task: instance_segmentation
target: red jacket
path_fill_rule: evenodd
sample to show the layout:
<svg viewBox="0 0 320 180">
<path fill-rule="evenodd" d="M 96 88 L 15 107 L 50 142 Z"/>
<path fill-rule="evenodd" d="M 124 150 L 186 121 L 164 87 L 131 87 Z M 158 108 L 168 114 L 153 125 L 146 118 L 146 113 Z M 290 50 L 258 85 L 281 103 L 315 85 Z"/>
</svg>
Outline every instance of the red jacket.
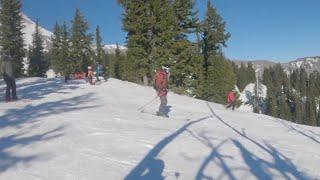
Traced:
<svg viewBox="0 0 320 180">
<path fill-rule="evenodd" d="M 156 89 L 158 93 L 158 96 L 166 96 L 168 91 L 168 75 L 166 71 L 162 70 L 158 71 L 155 77 L 155 81 Z"/>
<path fill-rule="evenodd" d="M 231 92 L 228 93 L 227 98 L 227 103 L 231 103 L 235 101 L 236 97 L 236 93 L 231 91 Z"/>
</svg>

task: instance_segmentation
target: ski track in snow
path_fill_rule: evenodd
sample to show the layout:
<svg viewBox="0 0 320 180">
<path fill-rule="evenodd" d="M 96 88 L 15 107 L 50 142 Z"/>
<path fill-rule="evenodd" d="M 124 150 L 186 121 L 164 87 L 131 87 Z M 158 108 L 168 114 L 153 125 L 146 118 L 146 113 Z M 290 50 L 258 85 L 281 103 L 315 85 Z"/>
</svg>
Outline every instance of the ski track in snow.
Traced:
<svg viewBox="0 0 320 180">
<path fill-rule="evenodd" d="M 320 172 L 318 168 L 320 161 L 320 128 L 293 124 L 289 122 L 263 115 L 249 113 L 244 110 L 231 111 L 224 108 L 224 106 L 170 93 L 168 97 L 169 113 L 170 118 L 157 117 L 151 114 L 158 109 L 159 101 L 156 101 L 145 109 L 145 113 L 138 112 L 138 108 L 152 99 L 156 93 L 152 88 L 112 79 L 97 86 L 91 86 L 81 81 L 73 81 L 64 85 L 63 80 L 53 79 L 28 78 L 17 80 L 19 98 L 29 100 L 10 103 L 0 102 L 0 180 L 57 180 L 78 180 L 123 179 L 129 180 L 136 179 L 255 179 L 320 179 Z M 4 93 L 4 83 L 0 83 L 0 91 Z"/>
</svg>

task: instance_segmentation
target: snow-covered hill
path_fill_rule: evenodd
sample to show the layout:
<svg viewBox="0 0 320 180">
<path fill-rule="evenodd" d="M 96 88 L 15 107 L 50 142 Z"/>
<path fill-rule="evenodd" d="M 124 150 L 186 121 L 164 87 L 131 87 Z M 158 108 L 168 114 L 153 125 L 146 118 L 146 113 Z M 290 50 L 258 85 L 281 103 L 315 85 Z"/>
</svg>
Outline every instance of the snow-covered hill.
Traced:
<svg viewBox="0 0 320 180">
<path fill-rule="evenodd" d="M 32 41 L 33 37 L 32 36 L 35 30 L 36 24 L 36 23 L 29 18 L 26 14 L 22 14 L 24 28 L 23 29 L 24 36 L 23 37 L 25 41 L 26 48 L 27 48 L 32 45 Z M 46 29 L 40 26 L 40 31 L 43 37 L 44 41 L 44 46 L 45 50 L 49 50 L 50 49 L 52 44 L 51 39 L 53 33 Z M 108 53 L 115 53 L 115 52 L 117 45 L 110 44 L 112 45 L 105 45 L 104 48 L 105 52 Z M 119 45 L 119 47 L 120 51 L 124 52 L 128 49 L 124 46 Z M 40 24 L 41 26 L 41 21 Z"/>
<path fill-rule="evenodd" d="M 284 63 L 283 66 L 285 70 L 288 74 L 292 72 L 292 71 L 300 68 L 304 68 L 308 73 L 310 73 L 314 71 L 316 71 L 320 72 L 320 57 L 318 56 L 314 56 L 316 57 L 311 57 L 301 58 L 294 61 L 288 63 Z"/>
<path fill-rule="evenodd" d="M 25 41 L 24 42 L 24 43 L 26 47 L 27 48 L 32 45 L 33 36 L 32 38 L 32 36 L 35 31 L 36 23 L 30 19 L 27 15 L 23 14 L 22 15 L 24 28 L 23 29 L 24 36 L 23 37 Z M 51 40 L 52 32 L 49 31 L 45 29 L 40 26 L 40 28 L 39 28 L 43 38 L 44 42 L 44 47 L 47 51 L 51 46 Z M 41 26 L 41 21 L 40 24 Z"/>
<path fill-rule="evenodd" d="M 267 116 L 244 112 L 239 110 L 233 111 L 225 109 L 222 105 L 211 103 L 169 93 L 169 118 L 158 117 L 150 114 L 155 112 L 159 102 L 151 105 L 142 113 L 136 110 L 156 95 L 153 89 L 113 79 L 96 86 L 92 86 L 76 81 L 65 84 L 60 79 L 41 79 L 34 78 L 18 80 L 18 90 L 21 100 L 13 103 L 0 102 L 0 180 L 36 180 L 40 179 L 53 180 L 62 180 L 149 179 L 197 179 L 320 179 L 319 167 L 320 157 L 320 128 L 310 127 L 293 124 L 289 122 Z M 3 93 L 4 85 L 1 83 L 0 87 Z"/>
<path fill-rule="evenodd" d="M 103 48 L 106 53 L 111 54 L 115 53 L 116 49 L 117 49 L 117 45 L 105 45 Z M 127 47 L 123 46 L 120 46 L 119 44 L 119 50 L 122 52 L 126 52 L 127 51 Z"/>
<path fill-rule="evenodd" d="M 292 73 L 294 69 L 295 70 L 297 69 L 304 68 L 307 72 L 308 73 L 313 73 L 311 72 L 316 71 L 320 72 L 320 56 L 315 56 L 311 57 L 299 58 L 296 60 L 284 63 L 281 63 L 281 65 L 284 69 L 284 71 L 288 74 Z M 256 69 L 260 69 L 259 73 L 260 77 L 262 76 L 263 72 L 264 69 L 267 68 L 274 66 L 278 63 L 275 62 L 266 60 L 251 61 L 237 60 L 233 60 L 234 63 L 239 66 L 241 65 L 241 63 L 247 64 L 248 62 L 252 62 L 254 68 Z"/>
</svg>

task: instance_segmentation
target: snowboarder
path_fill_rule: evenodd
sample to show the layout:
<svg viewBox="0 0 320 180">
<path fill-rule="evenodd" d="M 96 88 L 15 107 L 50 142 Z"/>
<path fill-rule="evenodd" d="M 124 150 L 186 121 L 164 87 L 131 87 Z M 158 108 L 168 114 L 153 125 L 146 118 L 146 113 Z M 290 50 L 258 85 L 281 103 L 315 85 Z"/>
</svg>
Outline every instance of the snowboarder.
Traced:
<svg viewBox="0 0 320 180">
<path fill-rule="evenodd" d="M 161 101 L 158 112 L 157 113 L 158 116 L 163 116 L 168 117 L 167 112 L 167 96 L 168 90 L 169 72 L 169 67 L 167 66 L 162 66 L 162 68 L 156 73 L 155 80 L 155 88 L 159 98 L 160 96 L 160 101 Z"/>
<path fill-rule="evenodd" d="M 1 66 L 1 70 L 4 80 L 6 83 L 6 90 L 5 101 L 7 102 L 11 101 L 15 101 L 19 98 L 17 98 L 16 89 L 16 84 L 13 73 L 12 64 L 12 58 L 9 56 L 5 56 L 2 62 Z"/>
<path fill-rule="evenodd" d="M 233 90 L 229 92 L 227 96 L 227 103 L 226 108 L 228 108 L 232 107 L 232 110 L 234 110 L 236 106 L 237 93 L 236 90 Z"/>
<path fill-rule="evenodd" d="M 95 83 L 93 81 L 94 76 L 95 76 L 91 66 L 88 66 L 88 74 L 87 74 L 90 85 L 94 85 Z"/>
</svg>

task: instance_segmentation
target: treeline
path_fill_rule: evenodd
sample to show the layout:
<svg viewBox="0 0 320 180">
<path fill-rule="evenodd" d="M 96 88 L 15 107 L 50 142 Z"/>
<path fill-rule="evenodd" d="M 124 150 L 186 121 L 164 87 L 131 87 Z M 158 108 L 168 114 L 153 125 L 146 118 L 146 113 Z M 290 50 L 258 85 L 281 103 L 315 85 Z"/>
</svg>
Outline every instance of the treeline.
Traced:
<svg viewBox="0 0 320 180">
<path fill-rule="evenodd" d="M 52 68 L 57 73 L 66 77 L 77 71 L 86 72 L 88 66 L 93 66 L 97 63 L 101 63 L 107 68 L 108 76 L 152 86 L 155 70 L 165 64 L 169 64 L 171 68 L 170 88 L 176 92 L 215 102 L 224 103 L 227 92 L 233 89 L 236 82 L 236 75 L 232 67 L 232 63 L 224 57 L 222 50 L 230 36 L 226 29 L 226 24 L 213 5 L 208 1 L 206 14 L 204 20 L 199 20 L 193 0 L 156 0 L 140 1 L 132 0 L 128 1 L 119 0 L 119 4 L 123 7 L 123 28 L 127 33 L 127 54 L 122 53 L 118 48 L 115 54 L 105 54 L 99 27 L 97 27 L 95 35 L 89 33 L 89 24 L 78 8 L 69 28 L 68 23 L 56 23 L 52 40 L 52 47 L 47 53 L 43 46 L 43 41 L 38 22 L 33 37 L 33 42 L 28 52 L 24 49 L 22 35 L 21 0 L 2 0 L 2 31 L 7 33 L 7 37 L 2 39 L 3 53 L 9 52 L 14 59 L 14 68 L 17 76 L 24 76 L 23 59 L 27 55 L 29 67 L 27 69 L 27 75 L 43 77 L 48 68 Z M 12 28 L 12 22 L 6 23 L 13 17 L 17 18 L 15 26 L 8 31 L 6 25 Z M 17 32 L 14 38 L 11 32 Z M 11 43 L 12 38 L 17 42 Z M 15 5 L 15 11 L 11 11 Z M 6 33 L 2 33 L 3 38 Z"/>
<path fill-rule="evenodd" d="M 235 72 L 236 76 L 236 84 L 240 91 L 242 92 L 247 85 L 251 83 L 255 83 L 256 81 L 256 75 L 254 67 L 252 62 L 248 62 L 247 65 L 243 63 L 242 62 L 240 66 L 238 66 L 233 62 L 232 64 L 234 72 Z"/>
<path fill-rule="evenodd" d="M 75 72 L 87 72 L 88 66 L 95 66 L 98 64 L 102 64 L 106 69 L 106 76 L 110 77 L 115 77 L 120 79 L 124 69 L 126 69 L 122 67 L 122 61 L 126 58 L 125 54 L 121 52 L 118 45 L 114 53 L 107 54 L 104 49 L 103 44 L 103 40 L 101 34 L 101 30 L 99 26 L 96 27 L 94 35 L 89 32 L 90 27 L 89 23 L 79 9 L 76 9 L 74 18 L 71 22 L 71 27 L 69 27 L 65 21 L 63 24 L 56 23 L 54 30 L 54 34 L 52 37 L 52 47 L 49 52 L 50 58 L 50 66 L 55 72 L 67 77 L 71 74 Z"/>
<path fill-rule="evenodd" d="M 284 119 L 297 123 L 302 124 L 314 126 L 320 126 L 320 114 L 319 110 L 320 100 L 320 76 L 319 72 L 315 71 L 312 73 L 308 74 L 305 69 L 298 69 L 289 74 L 291 75 L 286 74 L 279 63 L 277 66 L 265 69 L 263 76 L 263 83 L 268 87 L 266 102 L 266 109 L 265 114 Z"/>
<path fill-rule="evenodd" d="M 127 56 L 123 63 L 126 70 L 122 73 L 121 78 L 130 81 L 147 85 L 152 85 L 155 71 L 165 63 L 171 66 L 170 84 L 170 88 L 177 93 L 185 94 L 206 100 L 224 103 L 227 92 L 233 89 L 236 82 L 236 76 L 233 70 L 231 62 L 224 57 L 222 50 L 230 36 L 226 29 L 226 23 L 218 13 L 216 9 L 210 1 L 208 1 L 206 14 L 204 19 L 200 20 L 193 0 L 144 0 L 140 1 L 134 0 L 120 0 L 118 1 L 124 10 L 123 17 L 123 28 L 127 33 Z M 192 41 L 189 39 L 196 39 Z"/>
</svg>

